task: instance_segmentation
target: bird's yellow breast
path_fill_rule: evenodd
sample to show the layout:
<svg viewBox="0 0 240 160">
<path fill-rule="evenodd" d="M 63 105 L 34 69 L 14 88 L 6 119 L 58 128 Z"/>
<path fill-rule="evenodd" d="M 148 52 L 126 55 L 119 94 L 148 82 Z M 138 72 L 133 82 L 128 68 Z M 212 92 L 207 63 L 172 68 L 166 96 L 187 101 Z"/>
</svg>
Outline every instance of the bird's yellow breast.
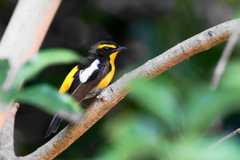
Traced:
<svg viewBox="0 0 240 160">
<path fill-rule="evenodd" d="M 104 88 L 109 84 L 113 77 L 115 72 L 115 59 L 118 53 L 119 53 L 118 51 L 113 53 L 110 55 L 110 61 L 111 69 L 109 73 L 103 78 L 97 86 L 96 89 L 100 88 Z"/>
</svg>

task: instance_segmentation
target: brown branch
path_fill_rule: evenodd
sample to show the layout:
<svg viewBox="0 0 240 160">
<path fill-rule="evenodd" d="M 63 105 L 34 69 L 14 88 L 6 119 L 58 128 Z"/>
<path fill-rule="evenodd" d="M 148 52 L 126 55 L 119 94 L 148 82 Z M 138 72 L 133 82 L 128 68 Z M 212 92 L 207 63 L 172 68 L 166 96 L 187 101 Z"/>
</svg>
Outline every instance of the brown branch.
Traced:
<svg viewBox="0 0 240 160">
<path fill-rule="evenodd" d="M 231 133 L 221 139 L 212 145 L 209 149 L 212 149 L 216 147 L 220 144 L 224 142 L 237 135 L 240 134 L 240 128 L 237 129 Z"/>
<path fill-rule="evenodd" d="M 8 59 L 10 66 L 10 70 L 8 71 L 8 75 L 6 80 L 2 87 L 2 89 L 6 91 L 9 90 L 16 75 L 19 70 L 23 65 L 27 61 L 35 54 L 37 53 L 45 35 L 50 24 L 61 1 L 62 0 L 43 0 L 39 1 L 27 0 L 19 0 L 13 15 L 3 36 L 1 40 L 0 49 L 0 59 Z M 11 108 L 12 104 L 6 104 L 0 101 L 0 115 L 7 115 L 8 111 L 7 110 Z M 2 129 L 1 127 L 5 122 L 7 116 L 0 116 L 0 133 Z"/>
<path fill-rule="evenodd" d="M 14 150 L 14 142 L 13 138 L 14 132 L 14 127 L 15 115 L 19 107 L 19 104 L 17 103 L 15 103 L 10 111 L 10 115 L 9 113 L 5 124 L 4 125 L 2 132 L 0 134 L 0 157 L 2 157 L 8 159 L 16 159 L 15 153 Z"/>
<path fill-rule="evenodd" d="M 88 108 L 84 116 L 82 121 L 78 123 L 69 125 L 58 134 L 52 139 L 44 145 L 39 148 L 34 152 L 27 156 L 21 158 L 23 159 L 38 159 L 36 160 L 45 159 L 52 159 L 62 152 L 83 134 L 105 114 L 115 105 L 129 93 L 133 89 L 128 83 L 135 79 L 143 77 L 147 79 L 151 79 L 175 65 L 195 54 L 206 50 L 220 43 L 229 39 L 229 38 L 234 32 L 237 27 L 240 27 L 240 19 L 230 21 L 226 22 L 214 27 L 207 30 L 179 44 L 153 59 L 148 61 L 143 65 L 131 72 L 126 74 L 114 83 L 108 87 L 101 93 L 102 99 L 95 102 Z"/>
</svg>

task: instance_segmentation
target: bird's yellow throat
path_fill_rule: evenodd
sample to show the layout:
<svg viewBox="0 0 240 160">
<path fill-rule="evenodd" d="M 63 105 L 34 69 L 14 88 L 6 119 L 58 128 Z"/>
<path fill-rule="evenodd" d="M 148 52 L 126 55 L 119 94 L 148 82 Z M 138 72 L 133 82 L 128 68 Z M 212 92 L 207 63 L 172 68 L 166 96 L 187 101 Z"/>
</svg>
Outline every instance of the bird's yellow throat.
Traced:
<svg viewBox="0 0 240 160">
<path fill-rule="evenodd" d="M 117 55 L 119 52 L 119 51 L 115 52 L 110 55 L 110 60 L 111 70 L 100 82 L 97 86 L 96 89 L 100 88 L 104 88 L 109 84 L 113 77 L 115 72 L 115 59 Z"/>
</svg>

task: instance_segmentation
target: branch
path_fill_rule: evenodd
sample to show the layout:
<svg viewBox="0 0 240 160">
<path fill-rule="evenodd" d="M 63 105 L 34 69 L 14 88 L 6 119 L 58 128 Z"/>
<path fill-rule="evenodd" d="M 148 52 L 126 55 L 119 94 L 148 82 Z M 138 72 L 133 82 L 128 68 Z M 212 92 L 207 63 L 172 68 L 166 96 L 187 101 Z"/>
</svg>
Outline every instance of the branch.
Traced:
<svg viewBox="0 0 240 160">
<path fill-rule="evenodd" d="M 15 10 L 6 30 L 1 40 L 0 49 L 0 59 L 8 59 L 10 66 L 10 70 L 8 71 L 8 75 L 6 80 L 2 87 L 2 89 L 6 91 L 9 90 L 16 75 L 19 70 L 33 55 L 37 53 L 45 35 L 50 24 L 61 1 L 62 0 L 43 0 L 39 1 L 29 0 L 19 0 Z M 5 115 L 5 113 L 9 113 L 6 110 L 11 108 L 12 104 L 6 104 L 0 101 L 0 115 Z M 2 124 L 4 124 L 7 116 L 0 116 L 0 124 Z M 2 129 L 1 125 L 0 126 L 0 133 Z"/>
<path fill-rule="evenodd" d="M 16 159 L 13 142 L 14 142 L 13 138 L 14 132 L 14 127 L 15 115 L 19 107 L 19 104 L 17 103 L 15 103 L 13 107 L 9 112 L 11 113 L 9 114 L 8 115 L 7 120 L 0 135 L 0 158 L 9 159 Z"/>
<path fill-rule="evenodd" d="M 0 102 L 0 134 L 1 132 L 1 131 L 9 114 L 10 114 L 11 108 L 11 104 L 6 104 L 2 102 Z"/>
<path fill-rule="evenodd" d="M 214 148 L 220 144 L 235 136 L 239 134 L 240 134 L 240 128 L 237 129 L 229 134 L 218 141 L 212 145 L 209 149 L 213 149 Z"/>
<path fill-rule="evenodd" d="M 216 45 L 229 39 L 229 38 L 234 32 L 236 28 L 240 26 L 240 19 L 230 21 L 226 22 L 209 29 L 193 37 L 186 40 L 153 59 L 148 61 L 143 65 L 131 72 L 126 74 L 114 83 L 105 89 L 101 94 L 102 99 L 96 101 L 87 109 L 82 121 L 78 123 L 69 125 L 58 134 L 52 139 L 44 145 L 39 148 L 34 152 L 27 156 L 21 158 L 23 159 L 34 159 L 38 160 L 43 159 L 52 159 L 55 157 L 67 148 L 77 139 L 83 134 L 94 124 L 122 99 L 133 89 L 128 83 L 135 79 L 142 78 L 150 79 L 156 76 L 165 71 L 184 60 L 195 54 L 206 50 Z"/>
</svg>

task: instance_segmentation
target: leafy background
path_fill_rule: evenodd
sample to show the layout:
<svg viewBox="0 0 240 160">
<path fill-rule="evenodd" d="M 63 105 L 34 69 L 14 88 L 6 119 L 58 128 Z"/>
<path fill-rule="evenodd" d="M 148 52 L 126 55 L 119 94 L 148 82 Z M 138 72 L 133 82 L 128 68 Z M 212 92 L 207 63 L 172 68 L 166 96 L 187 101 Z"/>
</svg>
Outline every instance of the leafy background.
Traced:
<svg viewBox="0 0 240 160">
<path fill-rule="evenodd" d="M 195 56 L 179 64 L 157 77 L 140 86 L 136 81 L 136 90 L 133 91 L 78 140 L 56 158 L 63 159 L 158 159 L 170 160 L 177 159 L 181 160 L 193 159 L 197 160 L 208 159 L 236 159 L 239 155 L 240 142 L 237 136 L 214 149 L 208 149 L 212 144 L 222 137 L 240 126 L 239 121 L 240 113 L 239 106 L 240 78 L 239 51 L 239 42 L 234 50 L 219 86 L 215 91 L 211 88 L 210 81 L 214 68 L 223 50 L 225 44 L 221 44 Z M 130 1 L 124 0 L 68 0 L 62 2 L 43 43 L 41 49 L 47 56 L 46 60 L 33 62 L 35 67 L 33 73 L 27 72 L 23 77 L 28 77 L 24 85 L 24 89 L 31 89 L 30 95 L 35 95 L 42 100 L 50 100 L 44 94 L 37 95 L 37 90 L 41 90 L 44 86 L 52 89 L 45 92 L 50 95 L 54 95 L 68 72 L 83 56 L 87 56 L 87 51 L 91 45 L 101 40 L 111 40 L 129 48 L 126 52 L 120 54 L 116 62 L 117 72 L 113 81 L 147 61 L 186 39 L 206 29 L 223 22 L 240 16 L 238 0 L 188 0 L 184 1 L 176 0 L 134 0 Z M 59 107 L 50 101 L 50 110 L 39 103 L 26 101 L 26 97 L 17 113 L 15 135 L 15 148 L 17 155 L 23 156 L 33 151 L 49 140 L 44 139 L 44 135 L 52 118 L 52 113 Z M 2 36 L 16 4 L 17 0 L 0 0 L 0 35 Z M 66 126 L 68 122 L 64 122 L 61 127 Z M 26 96 L 31 97 L 27 91 Z"/>
</svg>

